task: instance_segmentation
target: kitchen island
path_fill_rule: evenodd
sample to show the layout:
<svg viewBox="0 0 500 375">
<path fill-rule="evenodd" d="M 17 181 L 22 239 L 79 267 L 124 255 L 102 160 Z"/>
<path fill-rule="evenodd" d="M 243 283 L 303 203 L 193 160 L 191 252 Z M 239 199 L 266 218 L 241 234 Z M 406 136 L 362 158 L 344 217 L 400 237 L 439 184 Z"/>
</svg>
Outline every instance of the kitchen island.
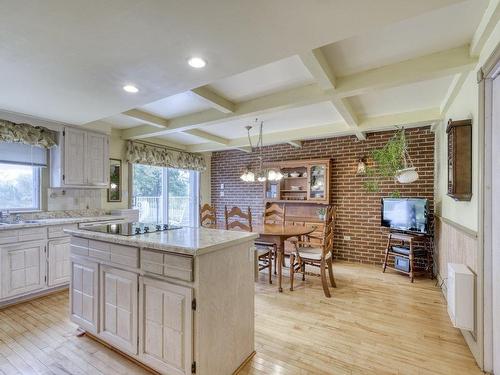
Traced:
<svg viewBox="0 0 500 375">
<path fill-rule="evenodd" d="M 71 264 L 70 311 L 71 319 L 84 331 L 147 366 L 163 374 L 231 374 L 254 353 L 254 246 L 255 234 L 211 229 L 186 227 L 135 235 L 124 235 L 124 225 L 110 225 L 93 228 L 66 230 L 71 236 Z"/>
</svg>

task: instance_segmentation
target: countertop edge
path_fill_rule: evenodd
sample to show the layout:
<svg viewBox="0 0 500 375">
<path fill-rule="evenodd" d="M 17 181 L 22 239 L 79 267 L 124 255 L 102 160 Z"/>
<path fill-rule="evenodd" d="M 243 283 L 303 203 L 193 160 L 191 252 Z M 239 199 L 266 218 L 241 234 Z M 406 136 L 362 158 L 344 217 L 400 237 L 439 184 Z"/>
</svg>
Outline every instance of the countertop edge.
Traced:
<svg viewBox="0 0 500 375">
<path fill-rule="evenodd" d="M 145 235 L 122 237 L 103 233 L 88 231 L 81 229 L 64 229 L 65 232 L 74 236 L 83 238 L 109 242 L 131 247 L 144 248 L 160 251 L 170 252 L 194 256 L 198 256 L 219 250 L 227 247 L 233 245 L 255 240 L 259 235 L 255 233 L 238 232 L 242 234 L 242 237 L 227 240 L 211 245 L 198 248 L 194 248 L 189 246 L 183 246 L 172 244 L 162 243 L 144 238 Z M 206 230 L 218 230 L 216 229 L 205 229 Z"/>
<path fill-rule="evenodd" d="M 123 216 L 109 215 L 104 216 L 86 217 L 51 218 L 49 219 L 37 219 L 41 222 L 33 223 L 24 223 L 4 225 L 0 225 L 0 231 L 22 229 L 40 227 L 46 227 L 60 225 L 66 225 L 90 222 L 110 221 L 115 220 L 126 220 L 127 218 Z"/>
</svg>

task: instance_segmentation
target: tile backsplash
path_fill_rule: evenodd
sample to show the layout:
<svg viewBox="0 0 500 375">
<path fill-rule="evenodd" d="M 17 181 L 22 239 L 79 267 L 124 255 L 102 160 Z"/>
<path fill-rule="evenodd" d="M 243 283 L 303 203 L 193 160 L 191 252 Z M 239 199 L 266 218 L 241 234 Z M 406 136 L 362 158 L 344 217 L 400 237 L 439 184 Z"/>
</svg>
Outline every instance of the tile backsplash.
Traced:
<svg viewBox="0 0 500 375">
<path fill-rule="evenodd" d="M 100 209 L 102 204 L 101 195 L 103 190 L 99 189 L 70 189 L 48 188 L 47 207 L 48 211 L 71 210 L 79 210 Z"/>
</svg>

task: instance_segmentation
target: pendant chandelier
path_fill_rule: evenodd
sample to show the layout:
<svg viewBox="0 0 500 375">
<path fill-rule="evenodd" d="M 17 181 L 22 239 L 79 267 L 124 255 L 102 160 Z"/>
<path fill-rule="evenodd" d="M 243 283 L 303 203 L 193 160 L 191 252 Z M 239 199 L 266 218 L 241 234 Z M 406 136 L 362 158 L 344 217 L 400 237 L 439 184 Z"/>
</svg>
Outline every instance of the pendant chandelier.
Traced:
<svg viewBox="0 0 500 375">
<path fill-rule="evenodd" d="M 250 132 L 253 127 L 249 125 L 245 127 L 246 129 L 250 147 L 251 147 L 252 151 L 257 150 L 259 154 L 258 156 L 259 162 L 259 168 L 255 173 L 251 171 L 250 167 L 247 167 L 243 174 L 239 177 L 245 182 L 254 182 L 256 178 L 258 182 L 273 181 L 277 181 L 282 180 L 283 176 L 279 170 L 270 169 L 268 170 L 263 168 L 263 121 L 261 121 L 259 127 L 259 136 L 257 142 L 254 147 L 250 136 Z M 258 125 L 258 119 L 255 119 L 255 124 Z"/>
</svg>

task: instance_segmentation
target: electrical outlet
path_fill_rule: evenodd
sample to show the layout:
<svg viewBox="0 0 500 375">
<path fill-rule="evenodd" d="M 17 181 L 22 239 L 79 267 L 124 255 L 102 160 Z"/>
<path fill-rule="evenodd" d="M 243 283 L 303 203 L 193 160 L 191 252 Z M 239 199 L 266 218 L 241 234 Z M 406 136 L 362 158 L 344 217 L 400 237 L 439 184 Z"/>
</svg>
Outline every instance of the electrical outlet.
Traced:
<svg viewBox="0 0 500 375">
<path fill-rule="evenodd" d="M 221 191 L 220 193 L 220 197 L 224 197 L 224 191 Z"/>
<path fill-rule="evenodd" d="M 220 189 L 223 190 L 224 190 L 225 187 L 223 182 L 220 186 Z"/>
<path fill-rule="evenodd" d="M 344 235 L 343 239 L 347 241 L 350 241 L 351 240 L 351 236 Z"/>
</svg>

